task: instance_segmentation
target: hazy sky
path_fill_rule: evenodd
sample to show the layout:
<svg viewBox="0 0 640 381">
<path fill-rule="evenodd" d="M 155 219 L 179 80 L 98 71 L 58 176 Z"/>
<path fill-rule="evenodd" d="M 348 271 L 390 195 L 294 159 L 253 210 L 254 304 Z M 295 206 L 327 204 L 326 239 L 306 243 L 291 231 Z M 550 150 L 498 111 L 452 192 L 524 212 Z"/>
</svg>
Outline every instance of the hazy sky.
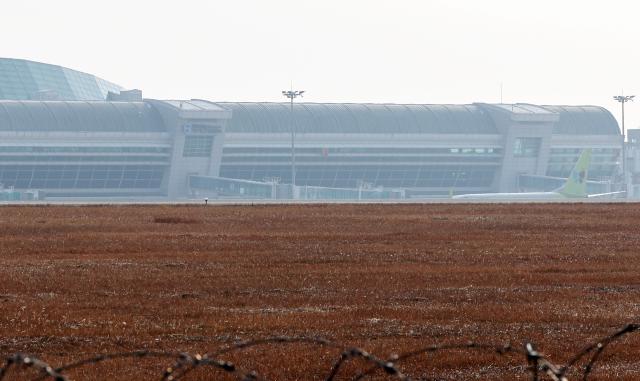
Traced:
<svg viewBox="0 0 640 381">
<path fill-rule="evenodd" d="M 307 91 L 306 101 L 335 102 L 448 103 L 500 102 L 500 83 L 504 89 L 504 103 L 523 102 L 546 104 L 593 104 L 605 106 L 619 118 L 619 106 L 611 97 L 622 92 L 640 95 L 640 51 L 639 2 L 631 0 L 361 0 L 237 0 L 219 1 L 191 0 L 171 1 L 149 0 L 2 0 L 0 56 L 29 59 L 57 64 L 94 74 L 129 88 L 141 88 L 149 98 L 202 98 L 221 101 L 282 101 L 280 92 L 290 86 Z M 640 128 L 640 102 L 628 104 L 627 128 Z"/>
</svg>

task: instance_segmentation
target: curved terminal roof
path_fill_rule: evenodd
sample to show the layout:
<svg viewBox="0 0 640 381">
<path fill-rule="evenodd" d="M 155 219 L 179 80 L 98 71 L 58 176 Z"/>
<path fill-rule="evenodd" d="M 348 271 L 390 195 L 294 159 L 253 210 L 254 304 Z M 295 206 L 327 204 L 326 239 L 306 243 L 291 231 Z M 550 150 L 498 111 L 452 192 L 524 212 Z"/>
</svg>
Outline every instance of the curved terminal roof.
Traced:
<svg viewBox="0 0 640 381">
<path fill-rule="evenodd" d="M 149 104 L 141 102 L 68 101 L 0 101 L 0 131 L 14 131 L 61 132 L 164 132 L 166 128 L 158 111 Z"/>
<path fill-rule="evenodd" d="M 442 134 L 499 134 L 492 120 L 481 107 L 474 105 L 418 105 L 388 104 L 368 104 L 294 103 L 294 115 L 297 133 L 356 133 L 389 134 L 427 133 Z M 234 133 L 290 133 L 290 103 L 237 103 L 219 102 L 218 104 L 233 111 L 232 117 L 227 126 L 227 132 Z"/>
<path fill-rule="evenodd" d="M 607 109 L 596 106 L 543 106 L 544 108 L 553 112 L 559 114 L 559 121 L 554 124 L 553 134 L 580 135 L 620 135 L 620 130 L 617 121 L 614 117 Z"/>
<path fill-rule="evenodd" d="M 0 99 L 20 100 L 41 99 L 80 100 L 105 100 L 108 91 L 119 92 L 122 87 L 90 74 L 55 65 L 19 59 L 5 58 L 0 58 Z"/>
</svg>

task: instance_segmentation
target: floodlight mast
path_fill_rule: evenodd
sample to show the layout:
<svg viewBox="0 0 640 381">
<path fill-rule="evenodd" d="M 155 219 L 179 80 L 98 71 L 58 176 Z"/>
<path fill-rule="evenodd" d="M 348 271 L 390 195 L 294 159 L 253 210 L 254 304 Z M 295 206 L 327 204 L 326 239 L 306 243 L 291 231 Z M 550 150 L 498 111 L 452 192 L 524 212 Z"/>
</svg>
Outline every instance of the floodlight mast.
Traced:
<svg viewBox="0 0 640 381">
<path fill-rule="evenodd" d="M 612 97 L 617 101 L 621 103 L 622 115 L 621 114 L 622 134 L 622 166 L 623 184 L 625 188 L 624 190 L 626 191 L 627 185 L 626 159 L 626 141 L 625 118 L 625 103 L 629 102 L 634 100 L 635 95 L 627 95 L 629 96 L 621 95 Z"/>
<path fill-rule="evenodd" d="M 282 95 L 290 100 L 290 122 L 291 144 L 291 174 L 292 194 L 292 198 L 295 198 L 296 172 L 295 142 L 295 127 L 293 110 L 294 104 L 294 99 L 298 97 L 302 97 L 305 92 L 304 90 L 290 90 L 286 91 L 282 91 Z"/>
</svg>

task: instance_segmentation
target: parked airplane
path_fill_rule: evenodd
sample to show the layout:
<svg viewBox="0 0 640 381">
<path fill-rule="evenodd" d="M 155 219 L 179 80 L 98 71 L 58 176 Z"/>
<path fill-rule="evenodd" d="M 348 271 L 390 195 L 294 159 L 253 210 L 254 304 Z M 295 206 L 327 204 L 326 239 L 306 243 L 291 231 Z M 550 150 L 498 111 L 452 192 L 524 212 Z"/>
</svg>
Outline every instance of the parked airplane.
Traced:
<svg viewBox="0 0 640 381">
<path fill-rule="evenodd" d="M 602 197 L 625 193 L 624 191 L 595 194 L 588 194 L 586 189 L 588 168 L 591 160 L 591 149 L 584 149 L 581 154 L 569 177 L 563 186 L 556 190 L 549 192 L 531 192 L 509 193 L 464 194 L 451 197 L 454 199 L 473 199 L 514 200 L 551 200 L 574 199 Z"/>
</svg>

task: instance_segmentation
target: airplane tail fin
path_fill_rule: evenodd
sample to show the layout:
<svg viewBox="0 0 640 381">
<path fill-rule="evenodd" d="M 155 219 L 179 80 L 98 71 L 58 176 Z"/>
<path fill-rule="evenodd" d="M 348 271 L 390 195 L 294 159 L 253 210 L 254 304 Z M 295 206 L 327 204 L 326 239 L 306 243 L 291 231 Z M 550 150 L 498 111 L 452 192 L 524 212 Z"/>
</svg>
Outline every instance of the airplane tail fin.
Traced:
<svg viewBox="0 0 640 381">
<path fill-rule="evenodd" d="M 558 192 L 567 197 L 577 198 L 584 197 L 588 197 L 586 188 L 588 169 L 591 159 L 591 149 L 584 149 L 564 186 L 559 189 Z"/>
</svg>

